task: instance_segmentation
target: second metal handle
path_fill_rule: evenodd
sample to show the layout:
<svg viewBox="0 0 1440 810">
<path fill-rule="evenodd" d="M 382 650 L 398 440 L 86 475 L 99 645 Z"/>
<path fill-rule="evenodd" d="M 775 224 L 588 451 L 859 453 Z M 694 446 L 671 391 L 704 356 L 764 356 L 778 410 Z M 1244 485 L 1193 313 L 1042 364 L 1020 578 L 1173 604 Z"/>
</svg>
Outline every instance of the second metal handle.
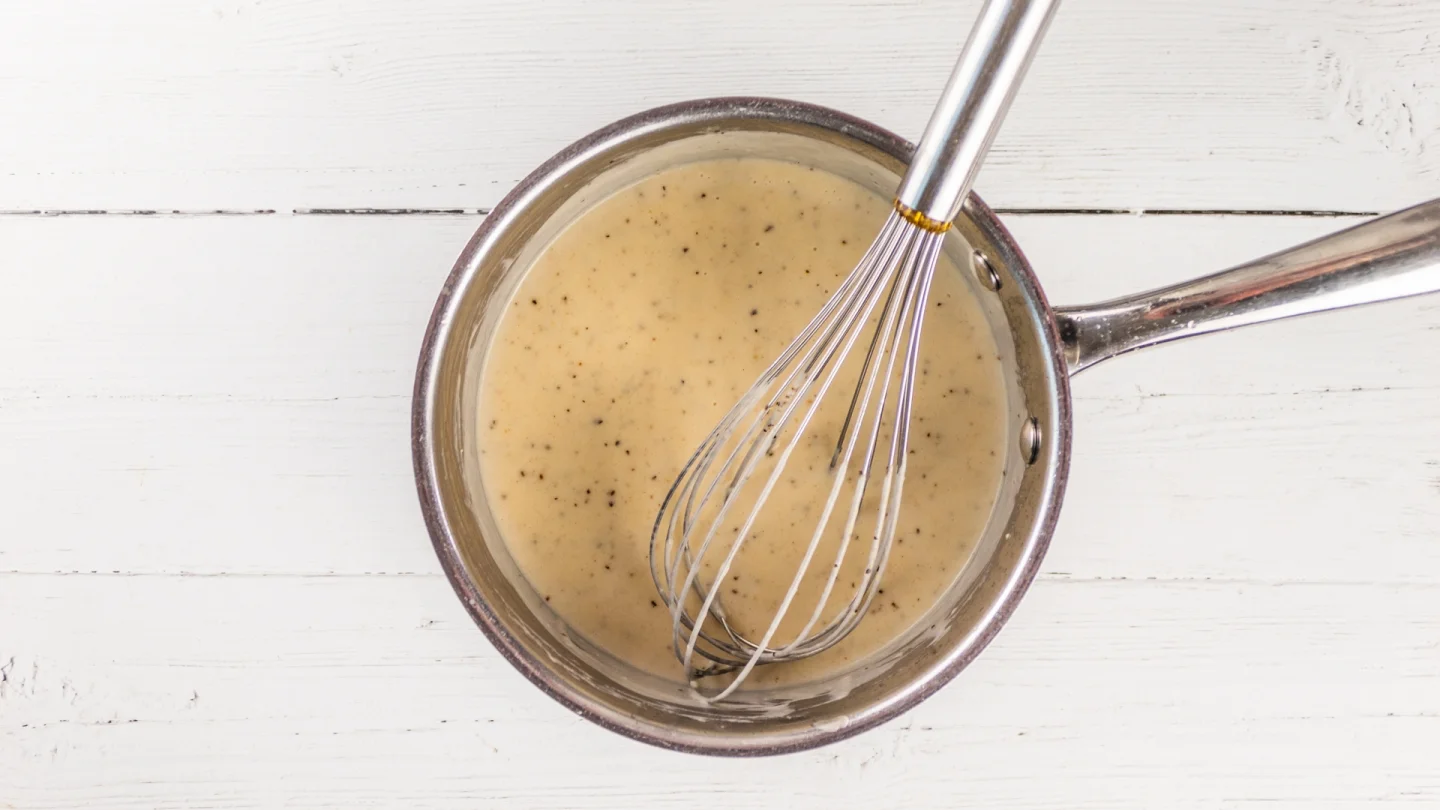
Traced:
<svg viewBox="0 0 1440 810">
<path fill-rule="evenodd" d="M 1440 291 L 1440 200 L 1433 200 L 1201 279 L 1090 306 L 1055 310 L 1069 369 L 1074 373 L 1112 356 L 1177 339 L 1290 317 Z"/>
</svg>

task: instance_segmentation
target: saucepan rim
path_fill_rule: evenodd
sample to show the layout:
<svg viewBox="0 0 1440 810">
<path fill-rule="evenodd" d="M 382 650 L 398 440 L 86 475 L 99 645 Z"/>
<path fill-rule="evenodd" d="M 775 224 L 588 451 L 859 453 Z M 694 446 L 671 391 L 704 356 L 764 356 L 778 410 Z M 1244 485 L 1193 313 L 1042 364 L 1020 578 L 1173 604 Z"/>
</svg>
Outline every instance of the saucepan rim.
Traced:
<svg viewBox="0 0 1440 810">
<path fill-rule="evenodd" d="M 508 629 L 485 598 L 462 560 L 455 532 L 450 527 L 436 461 L 435 414 L 443 353 L 456 309 L 474 277 L 487 244 L 492 243 L 533 191 L 577 160 L 600 148 L 672 126 L 710 120 L 720 123 L 745 119 L 793 123 L 835 132 L 908 163 L 915 149 L 911 143 L 879 126 L 826 107 L 781 99 L 754 97 L 722 97 L 688 101 L 654 108 L 616 122 L 572 143 L 521 181 L 479 225 L 442 286 L 421 346 L 412 402 L 412 456 L 422 514 L 445 575 L 482 632 L 515 668 L 550 697 L 597 724 L 628 737 L 666 749 L 723 756 L 771 755 L 807 750 L 848 738 L 908 711 L 951 680 L 983 650 L 1003 626 L 1034 579 L 1054 531 L 1068 475 L 1071 440 L 1071 408 L 1067 369 L 1054 313 L 1023 254 L 996 215 L 972 192 L 964 211 L 994 244 L 1008 281 L 1015 281 L 1027 302 L 1048 369 L 1052 435 L 1045 438 L 1051 460 L 1048 487 L 1022 557 L 993 604 L 976 637 L 943 668 L 840 728 L 810 729 L 782 736 L 700 735 L 621 714 L 589 698 L 529 652 Z"/>
</svg>

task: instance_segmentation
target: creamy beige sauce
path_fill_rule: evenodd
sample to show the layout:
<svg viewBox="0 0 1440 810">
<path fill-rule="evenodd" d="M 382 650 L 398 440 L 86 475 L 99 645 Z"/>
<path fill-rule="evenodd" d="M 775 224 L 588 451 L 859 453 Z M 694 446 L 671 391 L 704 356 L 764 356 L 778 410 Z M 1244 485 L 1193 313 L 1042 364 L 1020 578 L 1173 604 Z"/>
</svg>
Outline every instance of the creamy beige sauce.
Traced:
<svg viewBox="0 0 1440 810">
<path fill-rule="evenodd" d="M 679 167 L 645 180 L 600 203 L 560 235 L 529 270 L 500 324 L 487 363 L 480 401 L 482 476 L 504 539 L 526 578 L 569 626 L 611 654 L 646 671 L 679 680 L 683 673 L 671 648 L 671 616 L 657 597 L 647 557 L 652 527 L 663 496 L 694 449 L 725 412 L 815 313 L 859 259 L 889 212 L 889 202 L 839 177 L 783 162 L 729 158 Z M 907 480 L 896 543 L 875 601 L 859 627 L 836 648 L 803 662 L 760 668 L 751 681 L 756 685 L 811 679 L 844 668 L 894 641 L 928 611 L 956 578 L 985 528 L 1002 477 L 1005 399 L 995 343 L 970 287 L 949 262 L 941 262 L 931 291 L 921 348 Z M 773 611 L 810 536 L 816 490 L 779 488 L 766 506 L 765 520 L 727 583 L 725 610 L 757 619 Z M 795 610 L 807 618 L 818 596 L 813 586 Z M 838 586 L 847 600 L 858 569 L 851 567 Z"/>
</svg>

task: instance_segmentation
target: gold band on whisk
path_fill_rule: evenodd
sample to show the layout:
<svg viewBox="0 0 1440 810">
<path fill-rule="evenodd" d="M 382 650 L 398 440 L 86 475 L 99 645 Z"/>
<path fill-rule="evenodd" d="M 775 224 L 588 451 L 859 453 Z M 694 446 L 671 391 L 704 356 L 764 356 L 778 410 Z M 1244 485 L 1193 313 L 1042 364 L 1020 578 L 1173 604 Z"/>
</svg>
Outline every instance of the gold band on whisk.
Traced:
<svg viewBox="0 0 1440 810">
<path fill-rule="evenodd" d="M 902 203 L 897 199 L 894 203 L 895 210 L 907 221 L 925 231 L 936 233 L 945 233 L 951 226 L 950 222 L 936 220 Z"/>
</svg>

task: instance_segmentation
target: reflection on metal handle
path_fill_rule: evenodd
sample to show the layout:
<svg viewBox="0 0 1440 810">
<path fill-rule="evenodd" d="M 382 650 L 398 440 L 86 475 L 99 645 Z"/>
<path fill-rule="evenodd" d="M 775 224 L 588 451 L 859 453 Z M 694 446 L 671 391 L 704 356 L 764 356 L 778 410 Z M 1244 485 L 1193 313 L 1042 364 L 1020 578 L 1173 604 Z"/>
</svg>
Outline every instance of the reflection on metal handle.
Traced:
<svg viewBox="0 0 1440 810">
<path fill-rule="evenodd" d="M 987 0 L 931 118 L 897 194 L 897 203 L 937 223 L 949 223 L 956 217 L 1055 10 L 1060 0 Z"/>
<path fill-rule="evenodd" d="M 1086 307 L 1060 308 L 1056 313 L 1067 362 L 1072 373 L 1119 354 L 1182 338 L 1290 317 L 1440 291 L 1440 200 L 1434 200 L 1222 272 L 1178 285 Z"/>
</svg>

